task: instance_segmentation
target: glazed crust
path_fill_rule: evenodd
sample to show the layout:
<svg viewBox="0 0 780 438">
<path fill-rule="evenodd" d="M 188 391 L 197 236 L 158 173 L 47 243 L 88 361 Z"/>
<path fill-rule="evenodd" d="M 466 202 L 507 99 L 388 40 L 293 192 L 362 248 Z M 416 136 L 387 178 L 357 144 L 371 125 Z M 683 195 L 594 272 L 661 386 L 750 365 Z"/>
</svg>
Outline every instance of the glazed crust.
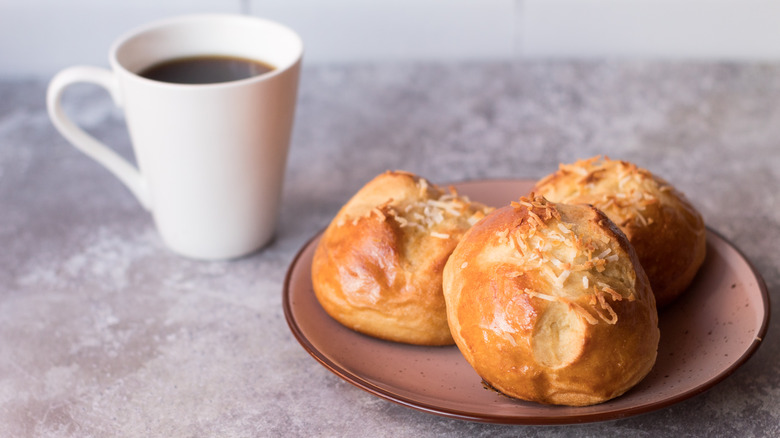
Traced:
<svg viewBox="0 0 780 438">
<path fill-rule="evenodd" d="M 642 380 L 655 363 L 659 338 L 657 311 L 649 283 L 633 249 L 621 231 L 600 211 L 590 206 L 553 204 L 540 197 L 521 201 L 494 211 L 468 231 L 445 265 L 443 286 L 451 332 L 458 347 L 468 362 L 487 383 L 508 396 L 541 403 L 579 406 L 595 404 L 619 396 Z"/>
<path fill-rule="evenodd" d="M 312 279 L 316 297 L 329 315 L 347 327 L 368 335 L 392 341 L 423 345 L 446 345 L 454 343 L 448 327 L 442 288 L 442 270 L 447 259 L 464 233 L 489 210 L 480 204 L 472 203 L 452 191 L 448 193 L 424 179 L 409 173 L 396 171 L 383 173 L 361 188 L 339 212 L 327 228 L 316 249 L 312 265 Z"/>
<path fill-rule="evenodd" d="M 702 217 L 684 195 L 664 180 L 631 163 L 597 157 L 567 165 L 561 165 L 558 171 L 541 180 L 533 191 L 553 202 L 590 204 L 603 211 L 624 232 L 635 249 L 651 283 L 659 309 L 666 307 L 687 289 L 704 261 L 706 250 L 706 229 Z"/>
</svg>

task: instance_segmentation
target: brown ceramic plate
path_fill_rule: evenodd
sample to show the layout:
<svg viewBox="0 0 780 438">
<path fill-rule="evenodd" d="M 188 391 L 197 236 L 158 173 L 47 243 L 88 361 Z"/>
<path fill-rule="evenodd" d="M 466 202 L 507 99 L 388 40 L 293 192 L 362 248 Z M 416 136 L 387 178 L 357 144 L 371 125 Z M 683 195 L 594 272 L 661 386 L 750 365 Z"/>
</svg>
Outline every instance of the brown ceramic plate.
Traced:
<svg viewBox="0 0 780 438">
<path fill-rule="evenodd" d="M 657 362 L 649 375 L 637 386 L 622 396 L 602 404 L 586 407 L 549 406 L 512 399 L 484 387 L 481 380 L 455 347 L 422 347 L 383 341 L 351 331 L 330 318 L 319 305 L 312 288 L 310 270 L 313 253 L 319 240 L 319 234 L 311 239 L 299 252 L 288 271 L 283 294 L 285 316 L 293 333 L 304 348 L 325 367 L 347 381 L 379 397 L 419 410 L 448 417 L 482 422 L 520 424 L 561 424 L 611 420 L 651 411 L 685 400 L 710 388 L 731 374 L 757 350 L 767 329 L 769 301 L 765 283 L 736 248 L 711 230 L 708 234 L 707 258 L 692 286 L 672 307 L 659 315 L 661 338 Z M 459 192 L 489 205 L 503 206 L 531 189 L 533 180 L 488 180 L 455 184 Z"/>
</svg>

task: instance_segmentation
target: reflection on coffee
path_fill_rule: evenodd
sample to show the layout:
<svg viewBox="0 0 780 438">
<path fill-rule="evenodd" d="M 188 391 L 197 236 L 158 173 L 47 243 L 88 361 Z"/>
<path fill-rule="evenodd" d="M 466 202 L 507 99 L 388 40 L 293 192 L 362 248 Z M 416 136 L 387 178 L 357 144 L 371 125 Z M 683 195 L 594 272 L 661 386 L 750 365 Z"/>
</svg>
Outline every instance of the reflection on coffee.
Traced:
<svg viewBox="0 0 780 438">
<path fill-rule="evenodd" d="M 203 84 L 225 82 L 251 78 L 272 71 L 274 67 L 259 61 L 245 58 L 226 56 L 208 55 L 173 59 L 156 64 L 138 73 L 145 78 L 158 81 L 183 84 Z"/>
</svg>

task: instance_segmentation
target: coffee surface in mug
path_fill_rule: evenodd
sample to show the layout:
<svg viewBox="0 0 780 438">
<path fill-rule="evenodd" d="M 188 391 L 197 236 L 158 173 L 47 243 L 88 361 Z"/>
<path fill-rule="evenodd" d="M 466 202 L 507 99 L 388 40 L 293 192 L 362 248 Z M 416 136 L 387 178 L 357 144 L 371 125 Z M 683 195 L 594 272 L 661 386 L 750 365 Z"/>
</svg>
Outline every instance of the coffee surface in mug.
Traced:
<svg viewBox="0 0 780 438">
<path fill-rule="evenodd" d="M 172 59 L 155 64 L 141 71 L 139 75 L 148 79 L 164 82 L 184 84 L 202 84 L 226 82 L 246 79 L 273 71 L 274 67 L 260 61 L 239 57 L 212 55 L 205 55 Z"/>
</svg>

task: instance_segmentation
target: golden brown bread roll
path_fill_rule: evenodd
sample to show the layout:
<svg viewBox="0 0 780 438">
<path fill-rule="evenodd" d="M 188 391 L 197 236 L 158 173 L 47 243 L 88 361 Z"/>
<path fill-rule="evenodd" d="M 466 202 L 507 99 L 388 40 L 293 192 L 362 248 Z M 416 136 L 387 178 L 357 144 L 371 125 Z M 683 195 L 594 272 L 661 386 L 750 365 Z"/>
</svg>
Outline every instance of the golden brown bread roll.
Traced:
<svg viewBox="0 0 780 438">
<path fill-rule="evenodd" d="M 553 202 L 590 204 L 604 212 L 624 232 L 635 249 L 641 263 L 649 278 L 659 309 L 669 305 L 688 287 L 704 260 L 706 249 L 706 230 L 702 217 L 686 198 L 666 181 L 631 163 L 597 157 L 567 165 L 562 164 L 558 171 L 542 179 L 533 190 Z"/>
<path fill-rule="evenodd" d="M 588 205 L 555 204 L 539 198 L 526 198 L 494 211 L 467 232 L 450 257 L 444 270 L 443 286 L 451 332 L 464 357 L 488 384 L 509 396 L 542 403 L 581 406 L 603 402 L 620 395 L 643 379 L 655 363 L 659 338 L 658 321 L 654 298 L 647 279 L 630 244 L 620 230 L 600 211 Z"/>
<path fill-rule="evenodd" d="M 387 340 L 422 345 L 447 345 L 453 343 L 447 323 L 441 276 L 445 262 L 465 231 L 485 215 L 486 208 L 457 195 L 454 191 L 447 193 L 425 180 L 407 172 L 387 172 L 378 176 L 360 189 L 338 213 L 327 228 L 315 252 L 312 267 L 312 279 L 316 297 L 329 315 L 344 325 L 362 333 Z"/>
</svg>

